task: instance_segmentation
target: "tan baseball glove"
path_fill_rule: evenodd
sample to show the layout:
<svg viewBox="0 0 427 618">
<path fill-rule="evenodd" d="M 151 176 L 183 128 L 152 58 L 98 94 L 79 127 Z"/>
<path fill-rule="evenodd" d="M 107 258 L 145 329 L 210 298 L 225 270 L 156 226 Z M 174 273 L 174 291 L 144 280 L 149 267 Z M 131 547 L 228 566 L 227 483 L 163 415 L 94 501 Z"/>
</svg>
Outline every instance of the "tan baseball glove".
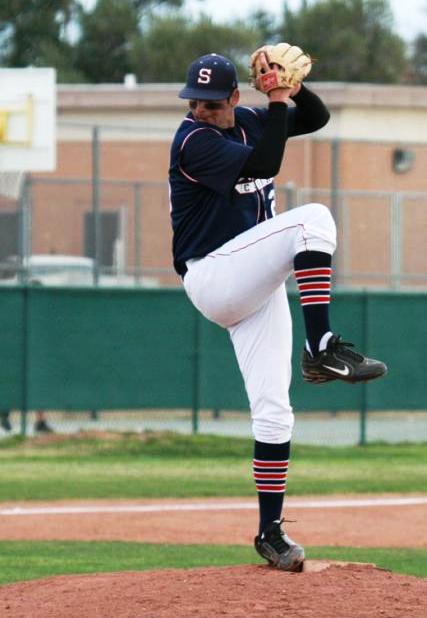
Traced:
<svg viewBox="0 0 427 618">
<path fill-rule="evenodd" d="M 250 74 L 250 82 L 253 87 L 262 92 L 267 93 L 276 88 L 293 88 L 299 84 L 310 72 L 312 65 L 312 60 L 310 56 L 304 53 L 302 49 L 297 46 L 293 46 L 287 43 L 280 43 L 276 45 L 266 45 L 258 49 L 251 55 Z M 260 56 L 264 52 L 268 67 L 262 61 Z"/>
</svg>

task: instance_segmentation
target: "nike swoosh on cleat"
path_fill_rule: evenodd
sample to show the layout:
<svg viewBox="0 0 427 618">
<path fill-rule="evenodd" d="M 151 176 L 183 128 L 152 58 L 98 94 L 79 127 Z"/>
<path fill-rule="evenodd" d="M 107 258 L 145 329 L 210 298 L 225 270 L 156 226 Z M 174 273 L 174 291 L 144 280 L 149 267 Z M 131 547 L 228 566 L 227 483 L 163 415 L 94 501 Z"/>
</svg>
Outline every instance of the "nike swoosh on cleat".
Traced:
<svg viewBox="0 0 427 618">
<path fill-rule="evenodd" d="M 346 366 L 345 365 L 344 369 L 340 369 L 332 367 L 326 365 L 322 365 L 326 368 L 332 371 L 341 375 L 345 376 L 349 375 L 350 371 L 348 367 Z"/>
</svg>

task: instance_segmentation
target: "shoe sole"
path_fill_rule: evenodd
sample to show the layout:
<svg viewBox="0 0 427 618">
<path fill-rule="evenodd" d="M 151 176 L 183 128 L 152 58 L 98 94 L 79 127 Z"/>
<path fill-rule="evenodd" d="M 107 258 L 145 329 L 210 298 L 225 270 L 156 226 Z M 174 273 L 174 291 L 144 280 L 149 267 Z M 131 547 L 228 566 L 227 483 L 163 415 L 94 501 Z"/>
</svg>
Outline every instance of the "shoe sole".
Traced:
<svg viewBox="0 0 427 618">
<path fill-rule="evenodd" d="M 308 383 L 317 384 L 321 384 L 336 380 L 338 378 L 332 377 L 333 376 L 328 377 L 322 374 L 314 373 L 310 373 L 304 372 L 302 373 L 303 377 L 303 380 Z"/>
<path fill-rule="evenodd" d="M 331 375 L 314 370 L 303 369 L 302 372 L 303 378 L 305 382 L 315 384 L 320 384 L 336 380 L 340 380 L 345 382 L 354 384 L 357 383 L 366 382 L 382 377 L 386 375 L 387 371 L 379 371 L 375 374 L 370 375 L 361 377 L 353 376 L 346 377 L 342 377 L 338 375 Z"/>
<path fill-rule="evenodd" d="M 268 561 L 271 566 L 280 570 L 291 572 L 302 572 L 303 570 L 305 557 L 304 548 L 294 545 L 286 557 L 286 562 L 281 562 L 279 554 L 271 553 L 268 550 L 263 552 L 261 548 L 256 545 L 254 546 L 258 554 L 263 558 Z"/>
</svg>

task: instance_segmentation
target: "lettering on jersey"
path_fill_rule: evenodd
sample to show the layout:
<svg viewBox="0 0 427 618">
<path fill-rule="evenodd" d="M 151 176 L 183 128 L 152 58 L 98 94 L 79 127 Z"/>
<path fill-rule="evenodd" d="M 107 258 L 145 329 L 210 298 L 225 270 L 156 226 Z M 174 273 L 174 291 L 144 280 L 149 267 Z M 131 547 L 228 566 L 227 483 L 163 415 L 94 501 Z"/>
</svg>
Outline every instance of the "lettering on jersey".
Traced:
<svg viewBox="0 0 427 618">
<path fill-rule="evenodd" d="M 265 179 L 255 179 L 253 180 L 240 178 L 235 186 L 236 191 L 241 194 L 249 193 L 253 193 L 262 189 L 273 182 L 273 178 Z M 272 190 L 273 194 L 274 196 L 274 190 Z"/>
<path fill-rule="evenodd" d="M 199 70 L 199 74 L 197 82 L 203 84 L 207 84 L 211 81 L 211 77 L 212 69 L 206 68 L 202 68 Z"/>
</svg>

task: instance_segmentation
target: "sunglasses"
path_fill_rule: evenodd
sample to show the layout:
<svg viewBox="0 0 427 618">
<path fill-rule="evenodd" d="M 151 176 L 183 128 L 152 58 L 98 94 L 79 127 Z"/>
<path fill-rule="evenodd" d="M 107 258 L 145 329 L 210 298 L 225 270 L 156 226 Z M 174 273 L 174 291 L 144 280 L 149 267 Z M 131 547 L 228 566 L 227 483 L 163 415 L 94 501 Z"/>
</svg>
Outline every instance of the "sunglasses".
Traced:
<svg viewBox="0 0 427 618">
<path fill-rule="evenodd" d="M 208 110 L 219 110 L 224 108 L 225 104 L 221 102 L 216 101 L 196 100 L 190 100 L 189 102 L 189 106 L 192 110 L 196 109 L 199 103 L 203 103 L 205 109 Z"/>
</svg>

